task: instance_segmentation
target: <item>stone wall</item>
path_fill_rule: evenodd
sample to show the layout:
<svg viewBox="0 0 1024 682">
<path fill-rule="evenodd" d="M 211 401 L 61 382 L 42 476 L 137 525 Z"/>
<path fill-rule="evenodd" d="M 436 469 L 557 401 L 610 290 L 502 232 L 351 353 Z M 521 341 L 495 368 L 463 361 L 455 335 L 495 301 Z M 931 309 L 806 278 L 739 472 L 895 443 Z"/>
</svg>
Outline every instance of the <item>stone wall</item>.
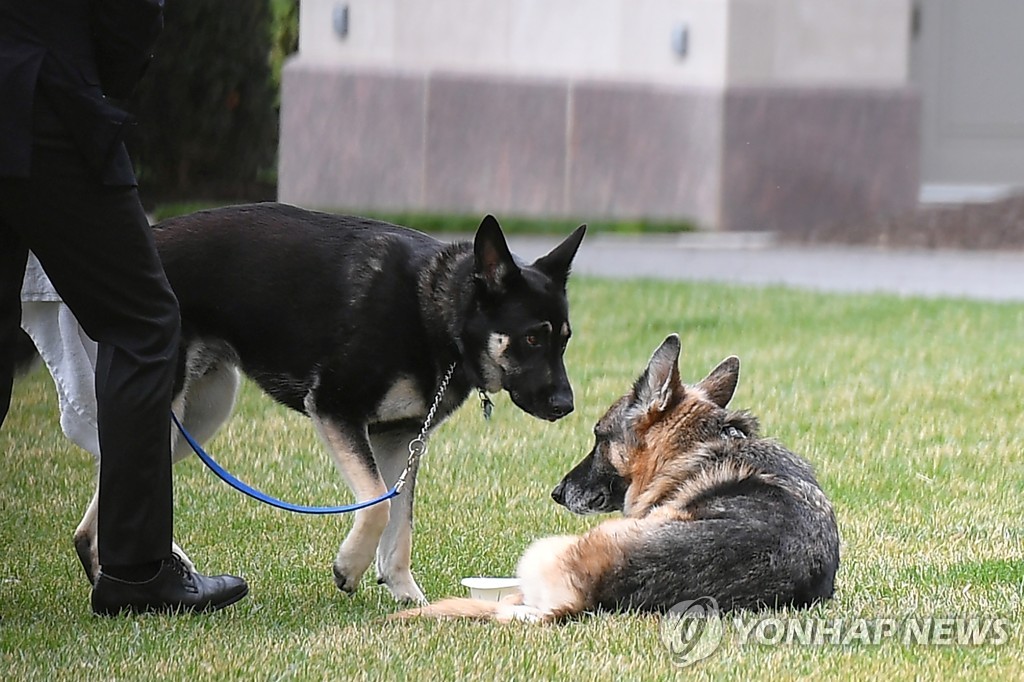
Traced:
<svg viewBox="0 0 1024 682">
<path fill-rule="evenodd" d="M 906 85 L 906 0 L 529 0 L 352 0 L 345 2 L 302 0 L 300 54 L 286 65 L 283 78 L 279 194 L 282 201 L 336 210 L 396 210 L 548 216 L 692 219 L 710 229 L 783 231 L 791 224 L 905 210 L 917 201 L 919 98 Z M 346 7 L 347 33 L 335 31 L 335 12 Z"/>
</svg>

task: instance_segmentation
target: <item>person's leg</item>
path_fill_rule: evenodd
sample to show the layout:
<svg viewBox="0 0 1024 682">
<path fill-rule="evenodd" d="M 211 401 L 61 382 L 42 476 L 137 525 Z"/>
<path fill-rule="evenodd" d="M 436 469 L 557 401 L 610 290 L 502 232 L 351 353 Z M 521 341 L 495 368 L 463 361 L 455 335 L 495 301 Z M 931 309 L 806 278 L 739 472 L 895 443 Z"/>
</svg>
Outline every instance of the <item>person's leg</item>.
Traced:
<svg viewBox="0 0 1024 682">
<path fill-rule="evenodd" d="M 2 213 L 21 235 L 25 245 L 34 252 L 54 286 L 87 333 L 98 342 L 96 389 L 101 461 L 99 491 L 98 538 L 101 573 L 91 596 L 95 613 L 112 614 L 125 610 L 210 610 L 229 605 L 247 594 L 246 581 L 230 576 L 206 577 L 191 571 L 171 553 L 172 505 L 170 442 L 170 404 L 179 333 L 178 305 L 165 277 L 143 209 L 134 188 L 104 188 L 93 181 L 74 157 L 45 157 L 36 165 L 45 171 L 27 182 L 26 190 L 3 207 Z"/>
<path fill-rule="evenodd" d="M 12 390 L 21 313 L 20 294 L 28 253 L 18 233 L 0 213 L 0 427 L 2 427 L 9 409 Z M 7 192 L 17 191 L 18 181 L 0 180 L 0 203 L 4 202 L 4 196 Z"/>
<path fill-rule="evenodd" d="M 79 181 L 56 182 L 30 182 L 25 211 L 33 216 L 33 228 L 24 236 L 58 292 L 89 335 L 98 342 L 96 386 L 100 450 L 99 555 L 101 566 L 127 566 L 158 562 L 170 555 L 172 523 L 172 496 L 169 423 L 170 402 L 179 331 L 177 303 L 163 273 L 148 224 L 134 188 L 106 188 Z"/>
</svg>

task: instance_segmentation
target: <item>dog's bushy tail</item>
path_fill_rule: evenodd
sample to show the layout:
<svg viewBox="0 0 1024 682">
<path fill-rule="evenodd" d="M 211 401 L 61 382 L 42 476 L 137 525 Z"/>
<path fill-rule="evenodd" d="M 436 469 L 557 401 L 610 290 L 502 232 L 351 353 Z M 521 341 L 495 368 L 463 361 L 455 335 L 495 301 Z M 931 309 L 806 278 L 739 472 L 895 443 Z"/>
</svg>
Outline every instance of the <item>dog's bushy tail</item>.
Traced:
<svg viewBox="0 0 1024 682">
<path fill-rule="evenodd" d="M 426 606 L 405 610 L 389 616 L 389 620 L 402 620 L 420 618 L 452 619 L 456 618 L 482 620 L 492 620 L 496 618 L 500 602 L 487 601 L 465 598 L 449 598 Z"/>
<path fill-rule="evenodd" d="M 546 623 L 554 620 L 553 615 L 519 603 L 522 598 L 505 600 L 497 602 L 466 598 L 449 598 L 426 606 L 399 612 L 389 616 L 387 620 L 407 620 L 421 618 L 446 619 L 470 619 L 480 621 L 491 621 L 505 623 L 520 621 L 532 623 Z"/>
</svg>

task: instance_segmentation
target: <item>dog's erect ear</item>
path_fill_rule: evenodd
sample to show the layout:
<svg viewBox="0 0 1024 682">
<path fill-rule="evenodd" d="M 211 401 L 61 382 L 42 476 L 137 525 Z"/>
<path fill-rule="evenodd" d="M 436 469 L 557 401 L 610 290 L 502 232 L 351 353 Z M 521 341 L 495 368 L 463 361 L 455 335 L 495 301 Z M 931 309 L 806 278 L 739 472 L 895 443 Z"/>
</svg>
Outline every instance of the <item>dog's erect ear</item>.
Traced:
<svg viewBox="0 0 1024 682">
<path fill-rule="evenodd" d="M 506 289 L 509 279 L 520 275 L 520 271 L 513 258 L 497 220 L 491 215 L 486 215 L 482 221 L 476 233 L 474 241 L 475 267 L 475 275 L 491 293 L 499 293 Z"/>
<path fill-rule="evenodd" d="M 710 372 L 697 386 L 706 393 L 709 399 L 720 407 L 725 408 L 732 398 L 738 384 L 740 361 L 737 356 L 729 356 Z"/>
<path fill-rule="evenodd" d="M 682 390 L 678 367 L 678 361 L 680 353 L 680 340 L 676 334 L 669 335 L 652 356 L 645 371 L 634 384 L 633 407 L 637 414 L 646 414 L 653 411 L 660 412 L 665 410 L 674 396 Z"/>
<path fill-rule="evenodd" d="M 571 264 L 588 227 L 584 224 L 579 227 L 549 253 L 539 258 L 534 262 L 533 266 L 555 281 L 564 285 L 569 275 L 571 268 Z"/>
</svg>

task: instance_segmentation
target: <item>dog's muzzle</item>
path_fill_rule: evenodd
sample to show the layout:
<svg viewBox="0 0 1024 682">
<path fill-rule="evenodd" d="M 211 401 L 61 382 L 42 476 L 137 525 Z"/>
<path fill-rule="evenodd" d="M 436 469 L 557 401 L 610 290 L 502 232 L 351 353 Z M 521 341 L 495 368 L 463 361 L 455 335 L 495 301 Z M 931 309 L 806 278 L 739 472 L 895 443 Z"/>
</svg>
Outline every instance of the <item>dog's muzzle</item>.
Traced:
<svg viewBox="0 0 1024 682">
<path fill-rule="evenodd" d="M 550 420 L 554 421 L 568 415 L 573 411 L 574 407 L 573 397 L 570 391 L 563 394 L 555 394 L 549 401 L 549 408 Z"/>
<path fill-rule="evenodd" d="M 515 404 L 528 413 L 539 418 L 554 422 L 570 414 L 574 409 L 573 395 L 571 391 L 554 393 L 546 398 L 540 397 L 535 398 L 529 397 L 510 391 L 510 396 Z"/>
</svg>

